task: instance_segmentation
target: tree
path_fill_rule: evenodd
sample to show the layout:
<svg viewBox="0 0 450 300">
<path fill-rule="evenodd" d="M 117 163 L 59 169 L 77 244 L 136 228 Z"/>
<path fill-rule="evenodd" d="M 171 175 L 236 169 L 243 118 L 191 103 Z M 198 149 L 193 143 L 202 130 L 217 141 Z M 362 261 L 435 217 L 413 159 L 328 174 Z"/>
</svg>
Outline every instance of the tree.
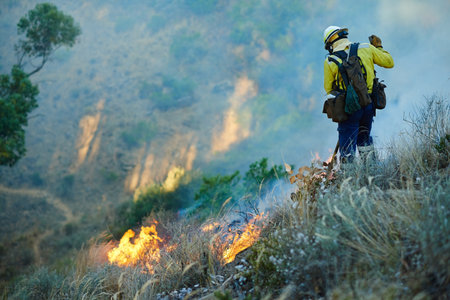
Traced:
<svg viewBox="0 0 450 300">
<path fill-rule="evenodd" d="M 23 127 L 27 126 L 28 120 L 27 115 L 38 106 L 36 98 L 39 92 L 37 86 L 33 85 L 26 74 L 17 66 L 14 66 L 10 75 L 0 75 L 0 165 L 6 165 L 13 166 L 25 153 L 25 133 Z"/>
<path fill-rule="evenodd" d="M 32 84 L 29 77 L 41 70 L 52 54 L 61 46 L 73 47 L 81 31 L 80 27 L 74 23 L 73 18 L 59 11 L 55 5 L 47 3 L 43 3 L 38 5 L 25 16 L 21 18 L 18 24 L 18 35 L 25 34 L 26 38 L 19 41 L 15 48 L 18 59 L 18 64 L 12 67 L 11 75 L 5 74 L 0 76 L 0 165 L 7 165 L 12 166 L 26 153 L 25 142 L 25 128 L 28 124 L 28 116 L 38 105 L 36 97 L 39 93 L 38 87 Z M 38 66 L 28 73 L 24 71 L 26 58 L 31 62 L 39 61 Z"/>
<path fill-rule="evenodd" d="M 29 11 L 26 16 L 22 17 L 17 25 L 19 35 L 25 34 L 26 39 L 19 41 L 15 48 L 19 60 L 18 65 L 23 68 L 24 58 L 35 59 L 40 60 L 40 64 L 32 71 L 28 75 L 30 76 L 41 70 L 44 65 L 55 51 L 62 46 L 72 47 L 76 43 L 76 38 L 80 35 L 81 31 L 80 27 L 74 23 L 73 18 L 58 10 L 55 5 L 48 3 L 37 4 L 34 9 Z"/>
</svg>

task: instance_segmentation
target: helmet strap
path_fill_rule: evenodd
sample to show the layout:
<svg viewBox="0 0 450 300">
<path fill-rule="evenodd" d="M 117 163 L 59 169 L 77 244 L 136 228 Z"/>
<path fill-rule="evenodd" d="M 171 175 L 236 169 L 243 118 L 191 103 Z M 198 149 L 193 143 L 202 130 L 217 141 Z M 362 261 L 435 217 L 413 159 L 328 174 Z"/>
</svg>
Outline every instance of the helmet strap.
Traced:
<svg viewBox="0 0 450 300">
<path fill-rule="evenodd" d="M 334 43 L 328 43 L 325 45 L 325 49 L 328 50 L 329 54 L 332 54 L 333 53 L 333 49 L 332 44 Z"/>
</svg>

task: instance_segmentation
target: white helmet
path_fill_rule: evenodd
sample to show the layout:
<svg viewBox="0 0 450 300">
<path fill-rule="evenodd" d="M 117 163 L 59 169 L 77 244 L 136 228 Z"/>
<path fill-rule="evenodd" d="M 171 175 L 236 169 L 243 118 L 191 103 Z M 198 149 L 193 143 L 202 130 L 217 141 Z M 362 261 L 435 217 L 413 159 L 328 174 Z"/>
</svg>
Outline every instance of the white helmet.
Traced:
<svg viewBox="0 0 450 300">
<path fill-rule="evenodd" d="M 347 28 L 343 28 L 336 26 L 330 26 L 324 30 L 324 44 L 327 45 L 331 37 L 342 32 L 342 36 L 347 36 L 348 34 L 348 30 Z"/>
</svg>

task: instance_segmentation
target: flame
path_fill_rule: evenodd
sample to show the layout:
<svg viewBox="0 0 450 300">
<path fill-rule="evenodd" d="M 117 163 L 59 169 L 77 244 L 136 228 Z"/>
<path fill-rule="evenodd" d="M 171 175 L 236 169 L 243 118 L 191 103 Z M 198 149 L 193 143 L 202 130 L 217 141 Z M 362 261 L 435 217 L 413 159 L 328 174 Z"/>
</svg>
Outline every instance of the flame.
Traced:
<svg viewBox="0 0 450 300">
<path fill-rule="evenodd" d="M 251 246 L 256 242 L 260 235 L 263 228 L 263 225 L 259 226 L 255 223 L 262 220 L 264 213 L 260 213 L 262 214 L 256 216 L 247 224 L 240 234 L 240 230 L 239 230 L 233 234 L 228 234 L 225 238 L 227 241 L 232 243 L 224 251 L 222 256 L 226 264 L 233 262 L 237 254 L 243 251 Z"/>
<path fill-rule="evenodd" d="M 201 227 L 201 231 L 205 232 L 209 232 L 219 227 L 220 225 L 220 223 L 216 222 L 211 222 L 213 223 L 206 224 Z"/>
<path fill-rule="evenodd" d="M 178 248 L 179 245 L 175 244 L 170 245 L 164 244 L 164 240 L 158 236 L 156 228 L 157 221 L 152 221 L 155 223 L 148 227 L 142 226 L 139 234 L 136 238 L 136 233 L 130 229 L 122 237 L 118 246 L 107 252 L 108 261 L 112 264 L 124 267 L 133 266 L 141 266 L 146 271 L 152 274 L 154 273 L 154 266 L 159 263 L 161 256 L 161 250 L 165 253 L 171 252 Z M 224 263 L 227 264 L 235 260 L 236 255 L 253 245 L 259 237 L 263 228 L 261 221 L 265 217 L 263 212 L 253 218 L 246 224 L 242 227 L 233 229 L 229 228 L 224 232 L 224 226 L 218 222 L 207 223 L 200 228 L 202 232 L 208 232 L 217 229 L 222 229 L 214 240 L 220 243 L 221 247 L 215 247 L 211 246 L 214 250 L 221 249 L 220 252 Z"/>
<path fill-rule="evenodd" d="M 124 234 L 120 241 L 119 246 L 109 251 L 107 255 L 108 259 L 111 264 L 116 264 L 119 266 L 133 266 L 140 265 L 144 267 L 149 273 L 153 273 L 153 265 L 159 262 L 161 256 L 160 251 L 160 247 L 163 240 L 158 236 L 155 223 L 150 226 L 142 226 L 138 237 L 135 238 L 135 232 L 130 229 Z M 134 237 L 134 242 L 131 241 Z"/>
</svg>

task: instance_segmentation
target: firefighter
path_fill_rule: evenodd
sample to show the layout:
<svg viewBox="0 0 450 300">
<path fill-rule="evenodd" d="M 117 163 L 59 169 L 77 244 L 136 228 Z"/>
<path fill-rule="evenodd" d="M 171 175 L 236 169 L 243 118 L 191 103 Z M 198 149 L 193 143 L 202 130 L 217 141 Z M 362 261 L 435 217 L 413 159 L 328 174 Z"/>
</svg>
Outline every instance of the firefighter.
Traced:
<svg viewBox="0 0 450 300">
<path fill-rule="evenodd" d="M 373 141 L 370 134 L 375 110 L 372 103 L 349 115 L 347 120 L 338 123 L 339 143 L 339 150 L 342 162 L 352 162 L 357 147 L 360 156 L 364 156 L 373 151 Z M 363 43 L 358 45 L 357 55 L 360 59 L 363 66 L 362 68 L 366 82 L 369 95 L 372 93 L 373 82 L 375 75 L 374 64 L 386 68 L 392 68 L 394 64 L 392 56 L 382 47 L 382 43 L 379 37 L 373 35 L 369 37 L 370 43 Z M 348 38 L 348 29 L 335 26 L 330 26 L 324 30 L 324 42 L 325 48 L 333 58 L 342 63 L 341 57 L 346 57 L 349 53 L 351 43 Z M 324 88 L 328 97 L 332 96 L 332 92 L 337 89 L 345 89 L 342 78 L 339 74 L 338 65 L 327 58 L 324 63 Z"/>
</svg>

